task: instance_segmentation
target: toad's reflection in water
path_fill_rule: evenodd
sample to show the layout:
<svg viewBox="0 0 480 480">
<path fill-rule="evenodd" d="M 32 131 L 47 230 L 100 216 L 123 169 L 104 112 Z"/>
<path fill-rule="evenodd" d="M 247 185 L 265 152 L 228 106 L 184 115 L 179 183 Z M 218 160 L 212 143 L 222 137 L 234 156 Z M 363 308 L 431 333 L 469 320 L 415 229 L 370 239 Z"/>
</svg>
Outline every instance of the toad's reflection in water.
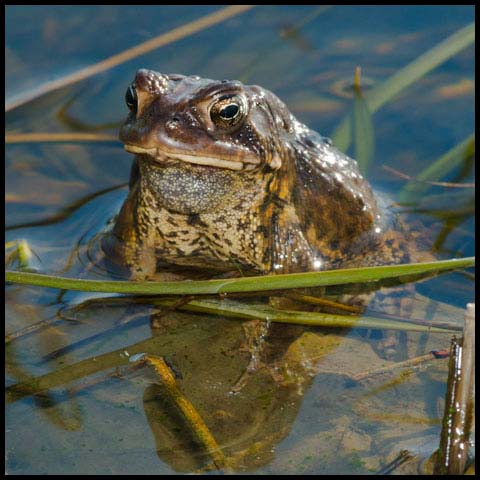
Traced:
<svg viewBox="0 0 480 480">
<path fill-rule="evenodd" d="M 278 465 L 296 472 L 307 456 L 317 472 L 322 459 L 328 459 L 329 468 L 356 459 L 365 463 L 364 473 L 378 468 L 383 460 L 376 450 L 386 439 L 412 437 L 427 433 L 440 422 L 441 412 L 426 411 L 424 391 L 432 389 L 427 384 L 445 376 L 446 362 L 440 361 L 418 376 L 395 371 L 374 377 L 360 383 L 351 380 L 359 372 L 385 367 L 385 362 L 362 336 L 348 335 L 346 330 L 314 330 L 300 326 L 272 324 L 265 339 L 256 370 L 243 375 L 250 362 L 250 353 L 242 347 L 245 341 L 242 322 L 203 317 L 179 312 L 172 312 L 157 321 L 159 328 L 153 329 L 153 335 L 161 337 L 167 352 L 164 356 L 177 375 L 177 386 L 199 414 L 225 457 L 225 469 L 240 473 Z M 149 382 L 143 397 L 144 411 L 155 440 L 157 455 L 175 471 L 185 473 L 218 470 L 203 444 L 195 440 L 196 434 L 167 392 L 160 378 L 151 371 L 144 370 L 144 376 Z M 299 445 L 284 451 L 283 441 L 294 442 L 298 432 L 292 434 L 292 428 L 298 429 L 300 407 L 306 400 L 315 404 L 313 416 L 308 421 L 308 427 L 300 427 Z M 426 341 L 424 334 L 412 332 L 406 346 L 408 356 L 415 356 L 421 338 Z M 441 334 L 431 334 L 423 348 L 427 349 L 448 343 L 448 338 Z M 385 431 L 372 438 L 370 429 L 380 423 Z M 240 377 L 244 379 L 241 390 L 232 391 Z"/>
<path fill-rule="evenodd" d="M 315 335 L 317 340 L 316 351 L 299 352 L 305 327 L 273 324 L 263 347 L 258 353 L 260 357 L 256 370 L 247 376 L 242 376 L 250 361 L 250 354 L 242 345 L 244 341 L 244 331 L 240 322 L 220 322 L 216 330 L 207 329 L 203 323 L 193 321 L 190 315 L 176 313 L 164 319 L 164 328 L 153 328 L 153 334 L 165 336 L 167 342 L 171 337 L 175 344 L 175 353 L 167 357 L 168 361 L 181 376 L 177 381 L 179 388 L 200 415 L 226 457 L 228 465 L 235 471 L 251 470 L 270 463 L 274 455 L 274 447 L 288 434 L 297 415 L 305 389 L 315 374 L 312 364 L 340 343 L 341 338 L 335 334 Z M 204 448 L 194 441 L 195 435 L 173 402 L 166 393 L 160 382 L 146 388 L 144 395 L 144 409 L 156 442 L 157 454 L 175 470 L 181 472 L 192 472 L 206 467 L 211 461 Z M 238 392 L 233 390 L 240 376 L 245 380 Z"/>
</svg>

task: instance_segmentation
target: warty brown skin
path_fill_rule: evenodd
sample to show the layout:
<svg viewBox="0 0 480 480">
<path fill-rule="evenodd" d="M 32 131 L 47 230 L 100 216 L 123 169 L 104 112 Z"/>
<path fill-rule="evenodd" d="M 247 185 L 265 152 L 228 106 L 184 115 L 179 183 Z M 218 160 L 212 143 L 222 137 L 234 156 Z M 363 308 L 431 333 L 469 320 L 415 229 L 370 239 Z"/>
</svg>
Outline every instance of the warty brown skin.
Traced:
<svg viewBox="0 0 480 480">
<path fill-rule="evenodd" d="M 144 69 L 138 71 L 127 95 L 130 113 L 120 133 L 126 149 L 136 154 L 132 169 L 129 194 L 119 214 L 113 231 L 115 256 L 130 270 L 133 279 L 153 278 L 170 264 L 219 273 L 289 273 L 355 266 L 400 263 L 409 260 L 406 244 L 392 223 L 392 219 L 380 208 L 370 186 L 360 173 L 356 162 L 339 151 L 326 139 L 299 122 L 273 93 L 258 86 L 246 86 L 237 81 L 219 81 L 179 75 L 167 75 Z"/>
</svg>

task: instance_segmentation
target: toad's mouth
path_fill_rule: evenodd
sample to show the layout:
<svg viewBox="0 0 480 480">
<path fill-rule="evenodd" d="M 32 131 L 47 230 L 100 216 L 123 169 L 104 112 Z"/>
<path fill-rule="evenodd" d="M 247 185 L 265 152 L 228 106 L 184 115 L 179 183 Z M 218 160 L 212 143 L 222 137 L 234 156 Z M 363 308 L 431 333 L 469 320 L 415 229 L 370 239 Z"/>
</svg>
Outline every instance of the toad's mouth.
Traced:
<svg viewBox="0 0 480 480">
<path fill-rule="evenodd" d="M 160 163 L 173 160 L 177 160 L 193 164 L 216 167 L 218 168 L 236 170 L 251 170 L 259 163 L 258 160 L 250 157 L 246 157 L 239 160 L 228 160 L 202 155 L 192 155 L 181 153 L 166 152 L 158 148 L 145 148 L 127 144 L 124 147 L 126 151 L 131 153 L 147 155 L 151 157 L 155 160 Z"/>
</svg>

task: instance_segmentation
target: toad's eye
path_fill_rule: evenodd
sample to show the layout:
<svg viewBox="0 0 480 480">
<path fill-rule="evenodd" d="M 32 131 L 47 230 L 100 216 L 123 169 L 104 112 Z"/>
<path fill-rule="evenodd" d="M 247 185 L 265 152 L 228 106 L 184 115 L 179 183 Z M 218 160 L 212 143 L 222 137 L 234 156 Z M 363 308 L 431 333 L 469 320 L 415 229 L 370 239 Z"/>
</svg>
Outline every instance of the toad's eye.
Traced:
<svg viewBox="0 0 480 480">
<path fill-rule="evenodd" d="M 128 88 L 125 95 L 125 100 L 128 107 L 133 113 L 136 113 L 137 109 L 137 95 L 135 85 L 133 82 Z"/>
<path fill-rule="evenodd" d="M 217 100 L 212 106 L 210 110 L 210 116 L 212 120 L 217 127 L 226 128 L 235 126 L 244 118 L 246 113 L 245 102 L 240 96 L 224 96 Z"/>
</svg>

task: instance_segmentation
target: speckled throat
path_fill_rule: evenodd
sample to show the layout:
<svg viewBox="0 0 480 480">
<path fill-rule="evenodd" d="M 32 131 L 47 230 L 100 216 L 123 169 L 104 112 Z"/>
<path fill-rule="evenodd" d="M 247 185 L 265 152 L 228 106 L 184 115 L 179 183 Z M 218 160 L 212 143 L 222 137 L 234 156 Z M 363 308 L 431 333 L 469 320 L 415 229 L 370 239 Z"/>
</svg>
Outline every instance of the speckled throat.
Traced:
<svg viewBox="0 0 480 480">
<path fill-rule="evenodd" d="M 160 165 L 148 158 L 137 157 L 138 169 L 132 180 L 130 193 L 118 217 L 114 231 L 121 247 L 121 256 L 128 267 L 142 277 L 155 275 L 158 262 L 194 267 L 210 268 L 222 271 L 252 269 L 262 272 L 269 269 L 270 257 L 265 253 L 268 249 L 268 236 L 262 223 L 260 207 L 266 200 L 266 187 L 269 177 L 265 172 L 251 172 L 241 175 L 233 171 L 212 167 L 185 165 L 179 162 Z"/>
<path fill-rule="evenodd" d="M 256 179 L 243 175 L 239 175 L 227 169 L 202 166 L 198 167 L 191 164 L 186 165 L 181 162 L 172 162 L 161 165 L 142 157 L 139 162 L 142 191 L 150 193 L 155 196 L 156 204 L 174 213 L 187 215 L 196 214 L 205 214 L 225 210 L 234 206 L 238 208 L 252 201 L 262 190 Z"/>
</svg>

